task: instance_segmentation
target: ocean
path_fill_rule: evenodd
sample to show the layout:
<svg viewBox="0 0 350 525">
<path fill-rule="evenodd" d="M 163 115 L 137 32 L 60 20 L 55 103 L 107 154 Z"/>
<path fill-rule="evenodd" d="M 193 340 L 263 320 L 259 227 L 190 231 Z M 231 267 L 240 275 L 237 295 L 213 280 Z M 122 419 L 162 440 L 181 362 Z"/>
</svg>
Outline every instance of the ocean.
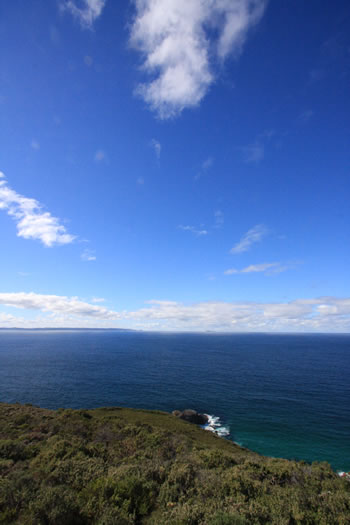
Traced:
<svg viewBox="0 0 350 525">
<path fill-rule="evenodd" d="M 48 408 L 91 408 L 101 406 L 122 406 L 169 411 L 177 409 L 193 408 L 219 419 L 222 432 L 229 431 L 228 438 L 246 447 L 265 455 L 310 461 L 328 461 L 335 470 L 350 470 L 350 335 L 318 334 L 289 335 L 283 334 L 176 334 L 106 331 L 0 331 L 0 401 L 27 403 Z"/>
</svg>

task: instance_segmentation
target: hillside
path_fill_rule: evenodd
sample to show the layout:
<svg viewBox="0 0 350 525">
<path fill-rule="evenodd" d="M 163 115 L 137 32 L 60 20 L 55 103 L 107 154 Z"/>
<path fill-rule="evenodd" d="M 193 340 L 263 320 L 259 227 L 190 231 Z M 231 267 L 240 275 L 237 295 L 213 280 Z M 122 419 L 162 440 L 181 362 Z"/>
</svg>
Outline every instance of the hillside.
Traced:
<svg viewBox="0 0 350 525">
<path fill-rule="evenodd" d="M 338 477 L 326 463 L 310 464 L 260 456 L 166 413 L 119 408 L 101 408 L 93 410 L 63 410 L 53 411 L 29 406 L 0 404 L 0 524 L 81 525 L 85 524 L 114 525 L 138 524 L 163 525 L 306 524 L 350 524 L 350 483 Z"/>
</svg>

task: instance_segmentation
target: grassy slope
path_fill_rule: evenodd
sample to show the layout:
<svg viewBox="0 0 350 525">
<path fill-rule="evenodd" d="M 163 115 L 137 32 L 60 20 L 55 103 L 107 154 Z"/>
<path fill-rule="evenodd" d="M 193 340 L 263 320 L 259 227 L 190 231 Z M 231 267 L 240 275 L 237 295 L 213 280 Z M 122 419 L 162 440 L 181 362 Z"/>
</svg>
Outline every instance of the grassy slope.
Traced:
<svg viewBox="0 0 350 525">
<path fill-rule="evenodd" d="M 0 523 L 73 525 L 88 524 L 112 525 L 135 524 L 164 525 L 171 524 L 206 525 L 255 524 L 350 524 L 350 483 L 341 479 L 324 463 L 309 465 L 305 463 L 263 457 L 165 413 L 121 408 L 101 408 L 93 410 L 66 410 L 52 411 L 29 406 L 0 404 Z"/>
</svg>

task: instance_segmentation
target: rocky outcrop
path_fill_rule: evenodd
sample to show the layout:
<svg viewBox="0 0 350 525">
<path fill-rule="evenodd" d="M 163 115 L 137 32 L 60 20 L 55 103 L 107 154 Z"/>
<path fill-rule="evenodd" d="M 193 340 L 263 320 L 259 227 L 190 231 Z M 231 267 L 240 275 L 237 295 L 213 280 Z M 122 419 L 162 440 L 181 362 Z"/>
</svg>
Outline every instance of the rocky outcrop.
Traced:
<svg viewBox="0 0 350 525">
<path fill-rule="evenodd" d="M 204 414 L 201 414 L 194 410 L 191 409 L 187 409 L 183 411 L 176 410 L 172 412 L 173 415 L 179 418 L 192 423 L 200 425 L 204 425 L 208 423 L 208 416 Z"/>
</svg>

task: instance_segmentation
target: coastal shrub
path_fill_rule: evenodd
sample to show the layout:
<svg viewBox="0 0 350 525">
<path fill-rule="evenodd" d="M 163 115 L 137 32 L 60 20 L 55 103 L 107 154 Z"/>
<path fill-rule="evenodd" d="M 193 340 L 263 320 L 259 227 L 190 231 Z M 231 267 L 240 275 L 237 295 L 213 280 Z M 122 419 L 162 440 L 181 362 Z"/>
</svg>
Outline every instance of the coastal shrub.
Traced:
<svg viewBox="0 0 350 525">
<path fill-rule="evenodd" d="M 27 449 L 26 445 L 22 441 L 18 440 L 2 439 L 4 440 L 0 440 L 0 458 L 5 459 L 9 459 L 15 461 L 24 460 L 30 457 L 32 453 L 32 449 Z"/>
<path fill-rule="evenodd" d="M 227 513 L 219 512 L 207 522 L 207 525 L 249 525 L 249 523 L 245 518 L 238 514 L 231 514 Z"/>
<path fill-rule="evenodd" d="M 128 514 L 134 515 L 138 518 L 149 514 L 155 503 L 157 495 L 157 486 L 153 483 L 136 476 L 132 476 L 120 480 L 115 485 L 115 486 L 112 498 L 114 502 L 117 506 L 126 510 Z"/>
<path fill-rule="evenodd" d="M 164 525 L 199 525 L 205 523 L 205 506 L 198 503 L 190 500 L 175 508 L 169 513 L 167 521 L 164 521 Z"/>
<path fill-rule="evenodd" d="M 108 507 L 108 509 L 104 510 L 103 514 L 96 521 L 97 525 L 134 525 L 135 521 L 134 517 L 126 516 L 124 512 L 117 508 L 112 507 Z"/>
<path fill-rule="evenodd" d="M 184 464 L 182 463 L 174 463 L 169 473 L 165 482 L 161 487 L 159 496 L 161 501 L 164 503 L 177 501 L 191 490 L 194 488 L 194 480 L 196 473 L 193 465 L 189 463 Z"/>
<path fill-rule="evenodd" d="M 205 466 L 206 466 L 210 469 L 223 468 L 225 469 L 236 464 L 237 463 L 231 455 L 227 454 L 220 450 L 210 450 L 208 451 L 201 451 L 200 456 Z"/>
<path fill-rule="evenodd" d="M 63 410 L 56 412 L 34 407 L 0 404 L 0 525 L 143 525 L 242 525 L 246 524 L 287 525 L 350 525 L 350 483 L 338 477 L 326 463 L 309 463 L 263 457 L 165 413 L 122 409 L 98 409 L 90 411 Z"/>
<path fill-rule="evenodd" d="M 79 508 L 75 501 L 72 491 L 64 487 L 45 487 L 45 490 L 41 490 L 35 499 L 29 505 L 28 525 L 84 525 L 88 523 L 82 516 Z"/>
</svg>

